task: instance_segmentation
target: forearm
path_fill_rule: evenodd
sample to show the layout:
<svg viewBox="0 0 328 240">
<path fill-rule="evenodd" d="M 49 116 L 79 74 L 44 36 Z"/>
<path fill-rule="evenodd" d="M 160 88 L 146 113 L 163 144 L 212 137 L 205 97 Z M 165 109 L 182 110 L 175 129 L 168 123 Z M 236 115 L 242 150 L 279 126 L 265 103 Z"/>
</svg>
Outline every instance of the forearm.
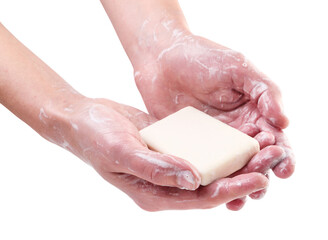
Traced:
<svg viewBox="0 0 328 240">
<path fill-rule="evenodd" d="M 45 120 L 50 119 L 57 119 L 60 123 L 60 118 L 64 118 L 65 112 L 73 102 L 84 97 L 78 93 L 50 68 L 15 38 L 4 26 L 0 24 L 0 102 L 18 117 L 29 125 L 41 135 L 51 138 L 54 133 L 54 126 L 56 123 L 49 121 L 45 125 Z"/>
<path fill-rule="evenodd" d="M 177 0 L 140 0 L 136 1 L 132 0 L 101 0 L 102 3 L 113 25 L 126 52 L 130 60 L 134 66 L 143 59 L 158 55 L 163 49 L 169 45 L 173 38 L 189 32 L 187 24 L 182 11 Z"/>
</svg>

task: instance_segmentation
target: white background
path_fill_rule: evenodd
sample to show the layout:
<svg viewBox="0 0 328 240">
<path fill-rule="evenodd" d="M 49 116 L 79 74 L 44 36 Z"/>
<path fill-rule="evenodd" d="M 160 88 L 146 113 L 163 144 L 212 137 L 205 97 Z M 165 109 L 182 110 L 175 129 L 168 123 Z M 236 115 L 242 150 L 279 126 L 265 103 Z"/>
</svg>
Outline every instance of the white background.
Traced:
<svg viewBox="0 0 328 240">
<path fill-rule="evenodd" d="M 180 0 L 191 30 L 195 33 L 242 52 L 279 85 L 283 93 L 285 108 L 291 122 L 287 132 L 297 157 L 296 173 L 288 180 L 278 179 L 272 175 L 270 189 L 264 199 L 258 201 L 250 200 L 240 212 L 231 212 L 223 206 L 208 210 L 170 211 L 151 213 L 141 210 L 123 193 L 106 182 L 91 168 L 68 152 L 46 141 L 2 106 L 0 106 L 0 239 L 184 239 L 281 239 L 296 238 L 328 239 L 327 229 L 328 200 L 326 175 L 328 165 L 327 142 L 327 85 L 328 41 L 327 32 L 328 16 L 324 1 L 290 1 L 280 0 L 272 1 L 234 0 L 224 1 L 202 0 L 197 1 Z M 89 97 L 104 97 L 145 110 L 133 80 L 133 70 L 99 1 L 73 0 L 0 0 L 0 20 L 12 33 L 80 92 Z"/>
</svg>

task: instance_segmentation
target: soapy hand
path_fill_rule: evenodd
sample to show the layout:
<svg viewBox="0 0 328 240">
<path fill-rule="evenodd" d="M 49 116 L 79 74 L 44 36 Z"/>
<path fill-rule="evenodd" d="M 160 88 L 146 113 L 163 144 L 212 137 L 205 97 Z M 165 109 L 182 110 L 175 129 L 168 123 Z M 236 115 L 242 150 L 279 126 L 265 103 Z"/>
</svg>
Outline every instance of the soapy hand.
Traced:
<svg viewBox="0 0 328 240">
<path fill-rule="evenodd" d="M 134 108 L 104 99 L 95 99 L 83 98 L 83 99 L 65 108 L 63 114 L 62 120 L 55 119 L 45 110 L 41 108 L 40 115 L 41 123 L 51 130 L 42 134 L 46 139 L 57 144 L 70 151 L 92 166 L 107 180 L 118 173 L 123 174 L 130 174 L 143 179 L 152 183 L 158 185 L 190 189 L 195 189 L 199 186 L 200 180 L 199 174 L 188 162 L 169 155 L 162 154 L 149 150 L 140 137 L 138 130 L 147 126 L 156 120 L 147 114 Z"/>
<path fill-rule="evenodd" d="M 186 106 L 192 106 L 234 127 L 255 138 L 259 141 L 262 150 L 238 173 L 257 172 L 267 174 L 271 168 L 277 177 L 288 178 L 294 172 L 294 156 L 286 137 L 281 129 L 287 127 L 289 121 L 283 112 L 279 88 L 262 73 L 256 69 L 252 63 L 239 53 L 198 36 L 193 35 L 189 31 L 176 29 L 171 23 L 167 30 L 170 34 L 166 41 L 162 41 L 161 47 L 150 49 L 151 56 L 134 64 L 135 70 L 135 79 L 139 90 L 150 114 L 160 119 Z M 227 204 L 229 209 L 238 210 L 243 206 L 245 198 Z M 252 194 L 251 197 L 256 199 L 262 197 L 266 190 Z"/>
<path fill-rule="evenodd" d="M 216 206 L 236 198 L 241 197 L 264 188 L 267 184 L 267 179 L 261 174 L 243 174 L 231 179 L 224 179 L 217 181 L 206 187 L 199 187 L 200 177 L 196 169 L 183 159 L 149 150 L 141 138 L 138 131 L 157 120 L 153 117 L 134 108 L 103 99 L 90 99 L 86 98 L 65 108 L 60 119 L 67 119 L 59 121 L 44 109 L 40 109 L 40 122 L 48 132 L 42 132 L 43 136 L 50 141 L 55 143 L 70 151 L 93 167 L 105 179 L 125 192 L 142 208 L 151 211 L 170 209 L 208 208 Z"/>
</svg>

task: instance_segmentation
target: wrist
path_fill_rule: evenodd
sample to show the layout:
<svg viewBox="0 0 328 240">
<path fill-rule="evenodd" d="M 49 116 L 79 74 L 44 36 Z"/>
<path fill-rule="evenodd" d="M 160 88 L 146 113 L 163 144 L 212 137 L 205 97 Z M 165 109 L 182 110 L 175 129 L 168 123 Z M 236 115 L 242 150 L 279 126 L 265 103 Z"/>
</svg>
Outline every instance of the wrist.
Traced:
<svg viewBox="0 0 328 240">
<path fill-rule="evenodd" d="M 192 35 L 184 19 L 185 18 L 181 19 L 178 17 L 163 16 L 155 20 L 146 20 L 143 25 L 142 29 L 140 32 L 137 43 L 131 44 L 130 55 L 130 60 L 135 70 L 149 63 L 151 63 L 161 58 L 162 54 L 164 54 L 166 49 L 168 49 L 181 42 L 183 38 Z"/>
<path fill-rule="evenodd" d="M 74 115 L 80 107 L 84 102 L 88 101 L 88 98 L 82 95 L 75 92 L 68 92 L 70 93 L 61 94 L 57 96 L 53 96 L 46 101 L 41 104 L 37 120 L 34 129 L 42 136 L 46 139 L 58 145 L 63 146 L 67 140 L 71 135 L 71 133 L 74 127 L 74 124 L 72 124 L 72 119 L 74 119 Z"/>
<path fill-rule="evenodd" d="M 100 0 L 104 7 L 132 64 L 135 69 L 137 64 L 138 65 L 153 59 L 157 55 L 172 41 L 171 37 L 175 38 L 181 34 L 189 31 L 185 18 L 177 0 L 140 0 L 136 1 L 126 0 Z"/>
</svg>

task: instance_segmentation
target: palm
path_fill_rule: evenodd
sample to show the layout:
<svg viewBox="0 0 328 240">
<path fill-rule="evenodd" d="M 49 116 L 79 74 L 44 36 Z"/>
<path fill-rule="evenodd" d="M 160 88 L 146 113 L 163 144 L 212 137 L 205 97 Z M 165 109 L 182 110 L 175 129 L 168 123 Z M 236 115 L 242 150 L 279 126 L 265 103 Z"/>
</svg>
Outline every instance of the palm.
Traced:
<svg viewBox="0 0 328 240">
<path fill-rule="evenodd" d="M 250 173 L 237 176 L 233 178 L 226 178 L 215 181 L 205 187 L 199 187 L 200 177 L 196 169 L 183 159 L 149 150 L 142 140 L 137 131 L 156 121 L 153 117 L 134 108 L 104 99 L 86 99 L 71 106 L 69 113 L 69 121 L 68 128 L 63 131 L 56 132 L 56 143 L 69 150 L 92 165 L 101 175 L 105 179 L 128 194 L 138 205 L 145 209 L 150 210 L 206 208 L 213 207 L 251 193 L 267 186 L 267 179 L 261 174 Z M 179 188 L 186 188 L 193 191 L 187 191 Z"/>
<path fill-rule="evenodd" d="M 271 145 L 279 146 L 280 156 L 279 165 L 276 161 L 271 166 L 278 177 L 286 178 L 292 174 L 294 167 L 293 155 L 287 141 L 281 129 L 287 126 L 289 120 L 283 115 L 280 100 L 280 94 L 278 88 L 263 74 L 258 71 L 240 54 L 203 38 L 191 35 L 187 35 L 174 39 L 167 48 L 158 53 L 154 60 L 144 63 L 142 67 L 135 69 L 136 82 L 149 112 L 157 118 L 162 118 L 186 106 L 191 105 L 258 139 L 262 148 Z"/>
</svg>

